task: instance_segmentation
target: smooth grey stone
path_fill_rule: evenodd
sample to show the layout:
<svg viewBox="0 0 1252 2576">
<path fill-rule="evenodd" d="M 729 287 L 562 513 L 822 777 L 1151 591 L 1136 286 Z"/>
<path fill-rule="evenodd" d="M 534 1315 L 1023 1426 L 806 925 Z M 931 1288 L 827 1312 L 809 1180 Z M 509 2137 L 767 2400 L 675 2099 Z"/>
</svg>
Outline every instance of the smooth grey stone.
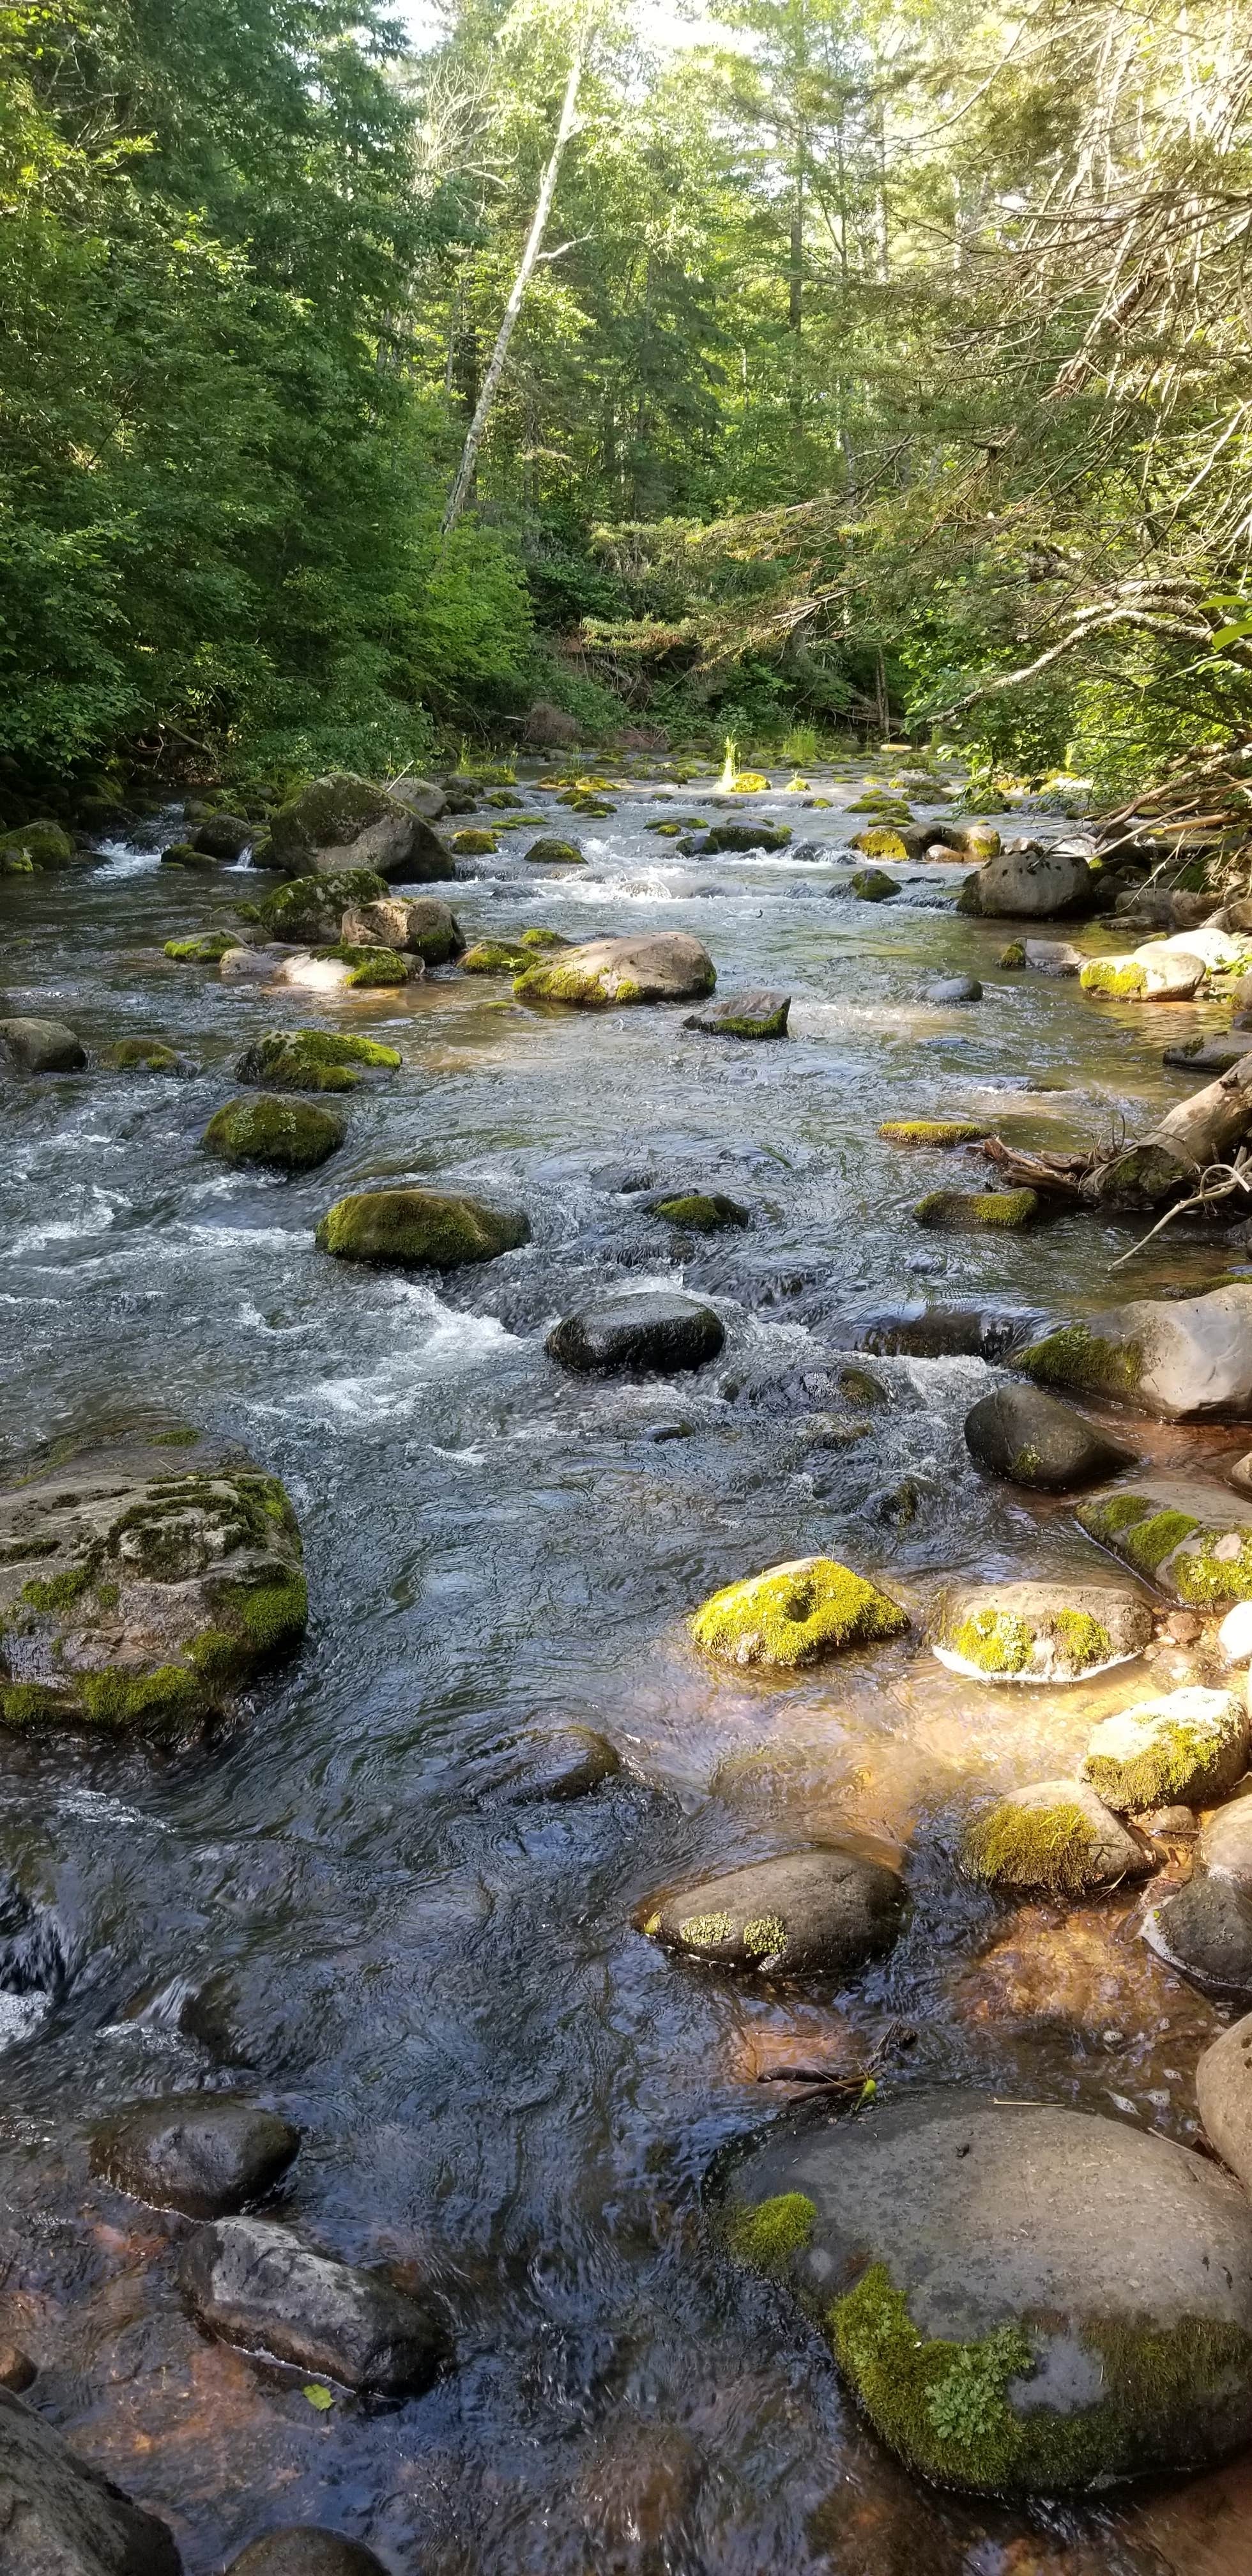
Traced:
<svg viewBox="0 0 1252 2576">
<path fill-rule="evenodd" d="M 181 2560 L 172 2535 L 162 2521 L 131 2503 L 122 2491 L 74 2453 L 58 2433 L 16 2395 L 0 2387 L 0 2560 L 5 2576 L 180 2576 Z"/>
<path fill-rule="evenodd" d="M 231 2563 L 226 2576 L 387 2576 L 376 2554 L 363 2544 L 316 2526 L 289 2526 L 273 2531 L 248 2544 Z"/>
<path fill-rule="evenodd" d="M 310 2251 L 286 2228 L 257 2218 L 228 2218 L 196 2231 L 180 2267 L 181 2285 L 198 2322 L 210 2335 L 248 2350 L 259 2351 L 371 2394 L 390 2396 L 422 2391 L 431 2384 L 449 2356 L 448 2335 L 436 2312 L 374 2272 L 362 2270 Z"/>
<path fill-rule="evenodd" d="M 63 1023 L 32 1017 L 19 1016 L 0 1019 L 0 1051 L 14 1070 L 27 1075 L 80 1070 L 87 1064 L 86 1052 L 75 1032 Z"/>
<path fill-rule="evenodd" d="M 900 1931 L 907 1897 L 899 1870 L 856 1851 L 832 1847 L 786 1854 L 697 1883 L 667 1897 L 645 1921 L 644 1929 L 662 1944 L 718 1965 L 778 1974 L 819 1971 L 844 1975 L 890 1949 Z"/>
<path fill-rule="evenodd" d="M 142 2106 L 102 2125 L 93 2138 L 90 2156 L 91 2170 L 116 2188 L 154 2207 L 172 2208 L 191 2218 L 207 2219 L 234 2214 L 260 2199 L 283 2176 L 299 2149 L 300 2131 L 277 2113 L 234 2099 L 212 2095 Z"/>
<path fill-rule="evenodd" d="M 1064 1492 L 1113 1474 L 1131 1463 L 1134 1454 L 1114 1441 L 1070 1406 L 1030 1385 L 1009 1385 L 996 1389 L 973 1405 L 964 1423 L 966 1445 L 978 1466 L 1027 1488 Z"/>
<path fill-rule="evenodd" d="M 940 977 L 923 989 L 922 1000 L 931 1005 L 952 1005 L 977 1002 L 983 998 L 983 987 L 977 978 L 969 976 Z"/>
<path fill-rule="evenodd" d="M 607 1299 L 561 1321 L 549 1335 L 545 1347 L 563 1366 L 580 1373 L 603 1374 L 668 1373 L 699 1368 L 718 1354 L 725 1340 L 724 1326 L 712 1308 L 678 1294 L 635 1292 Z"/>
</svg>

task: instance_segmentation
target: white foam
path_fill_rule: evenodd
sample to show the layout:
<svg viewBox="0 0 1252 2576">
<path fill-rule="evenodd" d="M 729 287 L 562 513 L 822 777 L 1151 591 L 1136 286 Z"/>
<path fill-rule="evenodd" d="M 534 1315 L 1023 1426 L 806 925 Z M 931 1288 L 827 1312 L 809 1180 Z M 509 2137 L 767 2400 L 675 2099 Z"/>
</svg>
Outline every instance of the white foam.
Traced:
<svg viewBox="0 0 1252 2576">
<path fill-rule="evenodd" d="M 111 1229 L 117 1210 L 128 1208 L 131 1202 L 121 1197 L 111 1198 L 94 1184 L 76 1191 L 80 1212 L 64 1221 L 50 1221 L 40 1226 L 30 1226 L 21 1230 L 9 1247 L 11 1255 L 19 1257 L 59 1242 L 70 1242 L 97 1237 Z"/>
<path fill-rule="evenodd" d="M 413 1323 L 425 1322 L 428 1330 L 407 1348 L 390 1351 L 374 1370 L 325 1379 L 311 1386 L 301 1401 L 313 1410 L 323 1410 L 342 1420 L 363 1421 L 403 1416 L 419 1403 L 424 1388 L 434 1378 L 452 1378 L 509 1349 L 521 1347 L 521 1341 L 494 1318 L 467 1314 L 445 1307 L 431 1289 L 400 1284 L 397 1299 L 413 1308 Z"/>
</svg>

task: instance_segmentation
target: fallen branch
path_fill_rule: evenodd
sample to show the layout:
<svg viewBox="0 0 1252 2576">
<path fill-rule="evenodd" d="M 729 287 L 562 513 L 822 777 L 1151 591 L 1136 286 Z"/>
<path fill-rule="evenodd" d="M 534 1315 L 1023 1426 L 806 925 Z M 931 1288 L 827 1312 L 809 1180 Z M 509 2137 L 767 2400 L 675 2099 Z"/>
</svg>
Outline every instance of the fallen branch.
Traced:
<svg viewBox="0 0 1252 2576">
<path fill-rule="evenodd" d="M 1212 1164 L 1200 1177 L 1200 1186 L 1193 1195 L 1172 1205 L 1143 1238 L 1109 1266 L 1110 1271 L 1118 1269 L 1142 1251 L 1177 1218 L 1201 1209 L 1217 1205 L 1239 1191 L 1252 1198 L 1252 1159 L 1242 1147 L 1231 1164 Z"/>
</svg>

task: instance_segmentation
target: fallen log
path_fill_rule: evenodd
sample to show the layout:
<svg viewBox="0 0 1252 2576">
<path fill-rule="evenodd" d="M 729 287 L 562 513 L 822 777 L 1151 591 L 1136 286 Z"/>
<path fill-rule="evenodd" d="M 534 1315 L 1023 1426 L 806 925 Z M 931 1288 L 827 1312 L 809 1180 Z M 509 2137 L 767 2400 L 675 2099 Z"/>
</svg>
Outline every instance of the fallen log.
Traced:
<svg viewBox="0 0 1252 2576">
<path fill-rule="evenodd" d="M 1193 1189 L 1198 1176 L 1212 1164 L 1225 1162 L 1252 1126 L 1252 1054 L 1245 1055 L 1225 1073 L 1175 1107 L 1145 1138 L 1097 1164 L 1084 1178 L 1079 1195 L 1094 1204 L 1157 1207 L 1172 1195 Z"/>
</svg>

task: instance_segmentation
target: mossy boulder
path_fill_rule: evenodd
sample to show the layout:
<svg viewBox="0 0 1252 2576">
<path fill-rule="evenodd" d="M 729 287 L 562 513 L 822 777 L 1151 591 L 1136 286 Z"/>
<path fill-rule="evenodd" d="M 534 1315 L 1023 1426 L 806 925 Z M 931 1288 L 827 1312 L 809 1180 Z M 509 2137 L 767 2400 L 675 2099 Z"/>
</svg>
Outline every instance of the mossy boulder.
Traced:
<svg viewBox="0 0 1252 2576">
<path fill-rule="evenodd" d="M 887 823 L 860 831 L 850 845 L 867 857 L 877 860 L 907 861 L 910 856 L 909 846 L 902 832 Z M 894 880 L 888 880 L 894 892 L 899 890 Z"/>
<path fill-rule="evenodd" d="M 965 1119 L 915 1118 L 882 1122 L 877 1132 L 884 1141 L 907 1147 L 948 1150 L 985 1139 L 992 1131 L 986 1123 Z"/>
<path fill-rule="evenodd" d="M 1019 971 L 1025 968 L 1027 963 L 1025 942 L 1011 940 L 1000 953 L 997 959 L 998 966 L 1004 971 Z"/>
<path fill-rule="evenodd" d="M 385 898 L 388 891 L 383 879 L 372 870 L 362 868 L 321 875 L 294 878 L 273 890 L 257 907 L 257 918 L 268 940 L 301 944 L 337 940 L 345 911 L 351 907 L 366 906 Z"/>
<path fill-rule="evenodd" d="M 1003 1582 L 967 1588 L 955 1586 L 942 1590 L 932 1607 L 929 1622 L 930 1643 L 938 1660 L 950 1669 L 985 1682 L 1023 1684 L 1080 1682 L 1141 1654 L 1152 1638 L 1152 1613 L 1138 1592 L 1084 1583 Z"/>
<path fill-rule="evenodd" d="M 1089 1500 L 1078 1509 L 1077 1517 L 1084 1532 L 1168 1597 L 1200 1611 L 1219 1613 L 1252 1596 L 1252 1504 L 1228 1491 L 1166 1479 Z"/>
<path fill-rule="evenodd" d="M 317 1246 L 336 1257 L 395 1268 L 444 1270 L 492 1259 L 529 1241 L 530 1225 L 521 1211 L 493 1209 L 466 1195 L 413 1187 L 355 1193 L 337 1202 L 316 1227 Z"/>
<path fill-rule="evenodd" d="M 1071 1407 L 1032 1385 L 1006 1384 L 979 1400 L 965 1417 L 964 1434 L 967 1448 L 979 1467 L 1019 1485 L 1036 1490 L 1065 1492 L 1114 1474 L 1132 1462 L 1131 1453 Z"/>
<path fill-rule="evenodd" d="M 758 821 L 738 823 L 715 823 L 707 833 L 704 846 L 709 855 L 754 853 L 776 854 L 788 848 L 792 835 L 790 826 L 768 824 L 763 818 Z"/>
<path fill-rule="evenodd" d="M 747 1042 L 784 1039 L 787 1035 L 791 996 L 768 988 L 738 992 L 715 1001 L 686 1019 L 683 1026 L 705 1034 Z"/>
<path fill-rule="evenodd" d="M 962 1837 L 961 1860 L 967 1875 L 999 1889 L 1077 1898 L 1149 1874 L 1154 1865 L 1149 1850 L 1127 1831 L 1084 1779 L 1060 1778 L 1020 1788 L 970 1820 Z"/>
<path fill-rule="evenodd" d="M 376 945 L 392 952 L 418 956 L 426 966 L 439 966 L 459 956 L 466 945 L 456 917 L 449 906 L 436 898 L 412 898 L 390 895 L 362 904 L 352 904 L 345 909 L 338 929 L 341 942 L 346 946 Z"/>
<path fill-rule="evenodd" d="M 190 1075 L 196 1069 L 192 1061 L 165 1042 L 153 1037 L 136 1036 L 119 1042 L 102 1052 L 101 1063 L 113 1070 L 184 1076 Z"/>
<path fill-rule="evenodd" d="M 473 974 L 489 975 L 506 974 L 514 978 L 532 961 L 519 942 L 488 938 L 475 943 L 464 952 L 459 961 L 462 972 Z"/>
<path fill-rule="evenodd" d="M 181 840 L 170 844 L 161 852 L 161 865 L 191 871 L 211 871 L 215 864 L 212 854 L 201 850 L 192 842 Z"/>
<path fill-rule="evenodd" d="M 1215 1804 L 1229 1795 L 1247 1766 L 1251 1726 L 1246 1702 L 1230 1692 L 1189 1685 L 1161 1697 L 1136 1704 L 1101 1721 L 1090 1735 L 1082 1767 L 1084 1776 L 1107 1806 L 1120 1813 L 1140 1813 L 1177 1804 L 1196 1806 Z"/>
<path fill-rule="evenodd" d="M 421 977 L 425 971 L 420 960 L 409 961 L 386 947 L 339 942 L 287 956 L 278 965 L 272 980 L 304 990 L 325 993 L 396 988 Z"/>
<path fill-rule="evenodd" d="M 580 1008 L 598 1009 L 701 998 L 714 989 L 717 975 L 704 945 L 688 934 L 664 932 L 636 937 L 598 939 L 539 959 L 520 974 L 513 985 L 516 996 L 530 1002 L 558 1002 Z"/>
<path fill-rule="evenodd" d="M 216 860 L 232 863 L 239 859 L 255 837 L 255 825 L 246 817 L 223 808 L 218 808 L 199 820 L 188 837 L 196 850 Z"/>
<path fill-rule="evenodd" d="M 1252 1284 L 1235 1282 L 1190 1299 L 1138 1300 L 1102 1311 L 1097 1319 L 1066 1324 L 1014 1353 L 1013 1364 L 1039 1384 L 1074 1392 L 1114 1397 L 1167 1420 L 1252 1419 Z"/>
<path fill-rule="evenodd" d="M 1204 960 L 1192 954 L 1167 951 L 1164 943 L 1152 943 L 1131 954 L 1088 960 L 1079 971 L 1080 990 L 1095 997 L 1128 1002 L 1191 1001 L 1206 978 Z"/>
<path fill-rule="evenodd" d="M 732 1227 L 739 1228 L 751 1224 L 749 1211 L 724 1193 L 712 1192 L 689 1192 L 652 1201 L 650 1213 L 673 1225 L 701 1233 L 713 1233 Z"/>
<path fill-rule="evenodd" d="M 1081 916 L 1094 910 L 1098 880 L 1082 856 L 1028 842 L 994 856 L 966 880 L 958 899 L 958 911 L 985 917 L 1015 917 L 1035 919 Z M 966 847 L 961 855 L 979 855 Z"/>
<path fill-rule="evenodd" d="M 74 841 L 63 827 L 51 820 L 38 820 L 0 833 L 0 872 L 18 873 L 62 870 L 73 863 L 77 854 Z"/>
<path fill-rule="evenodd" d="M 1015 1231 L 1029 1226 L 1040 1212 L 1041 1202 L 1036 1192 L 1028 1188 L 977 1192 L 941 1190 L 930 1193 L 912 1211 L 918 1223 L 932 1230 L 955 1231 L 978 1230 Z"/>
<path fill-rule="evenodd" d="M 0 1064 L 19 1074 L 34 1075 L 81 1070 L 87 1063 L 86 1051 L 76 1033 L 65 1024 L 50 1020 L 22 1016 L 0 1019 Z"/>
<path fill-rule="evenodd" d="M 851 1647 L 878 1642 L 901 1634 L 910 1625 L 907 1611 L 874 1584 L 832 1559 L 813 1556 L 783 1564 L 726 1586 L 705 1600 L 689 1622 L 695 1643 L 722 1660 L 738 1665 L 790 1670 L 808 1666 Z"/>
<path fill-rule="evenodd" d="M 496 832 L 489 828 L 472 827 L 458 831 L 452 835 L 450 846 L 455 856 L 472 857 L 492 856 L 497 853 L 499 844 Z"/>
<path fill-rule="evenodd" d="M 584 854 L 579 845 L 558 836 L 540 836 L 524 853 L 527 864 L 570 866 L 585 864 Z"/>
<path fill-rule="evenodd" d="M 335 773 L 311 782 L 272 814 L 270 832 L 272 862 L 293 876 L 366 869 L 389 881 L 424 882 L 450 878 L 455 872 L 449 853 L 425 817 L 379 787 L 348 773 Z"/>
<path fill-rule="evenodd" d="M 690 1886 L 645 1910 L 642 1927 L 649 1938 L 710 1964 L 771 1975 L 815 1973 L 843 1976 L 888 1951 L 900 1932 L 905 1906 L 905 1885 L 896 1867 L 860 1853 L 833 1846 L 785 1854 Z"/>
<path fill-rule="evenodd" d="M 163 952 L 166 957 L 180 964 L 217 964 L 234 949 L 238 942 L 227 933 L 213 933 L 172 940 L 164 944 Z"/>
<path fill-rule="evenodd" d="M 235 1065 L 235 1079 L 264 1086 L 267 1090 L 342 1094 L 357 1089 L 363 1081 L 397 1071 L 403 1060 L 396 1049 L 356 1034 L 338 1034 L 309 1029 L 268 1032 L 248 1048 Z"/>
<path fill-rule="evenodd" d="M 848 881 L 848 891 L 858 899 L 873 903 L 883 902 L 898 896 L 901 890 L 898 880 L 892 878 L 879 868 L 858 869 Z"/>
<path fill-rule="evenodd" d="M 292 1097 L 277 1097 L 262 1093 L 228 1103 L 210 1119 L 201 1139 L 202 1150 L 235 1167 L 254 1164 L 291 1174 L 318 1168 L 343 1141 L 343 1121 L 332 1113 Z"/>
<path fill-rule="evenodd" d="M 104 1729 L 177 1736 L 228 1704 L 261 1664 L 302 1635 L 308 1611 L 298 1524 L 281 1482 L 205 1442 L 174 1464 L 159 1445 L 136 1440 L 102 1453 L 83 1449 L 55 1468 L 41 1468 L 0 1500 L 0 1716 L 12 1727 L 73 1721 Z"/>
<path fill-rule="evenodd" d="M 270 827 L 275 853 L 297 874 L 300 860 L 329 847 L 348 847 L 370 825 L 385 817 L 395 801 L 382 789 L 351 773 L 331 773 L 307 783 L 273 813 Z"/>
<path fill-rule="evenodd" d="M 863 2110 L 855 2121 L 796 2117 L 737 2170 L 721 2223 L 728 2254 L 783 2283 L 828 2341 L 843 2379 L 868 2420 L 909 2471 L 945 2487 L 998 2495 L 1098 2491 L 1117 2479 L 1205 2465 L 1242 2448 L 1252 2435 L 1252 2211 L 1235 2183 L 1189 2149 L 1122 2121 L 951 2092 Z"/>
</svg>

